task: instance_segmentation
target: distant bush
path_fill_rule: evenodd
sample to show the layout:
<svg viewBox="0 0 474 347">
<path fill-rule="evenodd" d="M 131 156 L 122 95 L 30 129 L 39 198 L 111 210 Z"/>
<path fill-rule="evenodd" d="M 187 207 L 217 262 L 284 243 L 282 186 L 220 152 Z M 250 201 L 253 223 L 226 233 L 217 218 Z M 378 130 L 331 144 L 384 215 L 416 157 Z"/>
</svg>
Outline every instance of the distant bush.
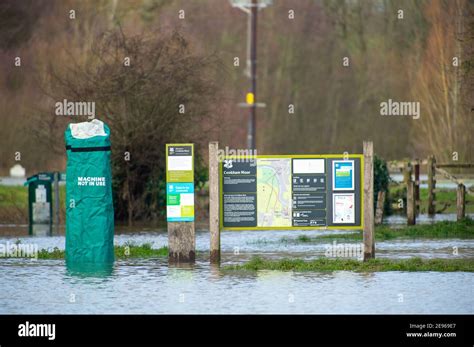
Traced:
<svg viewBox="0 0 474 347">
<path fill-rule="evenodd" d="M 385 191 L 386 195 L 384 205 L 384 214 L 388 215 L 391 213 L 389 193 L 389 185 L 391 180 L 386 162 L 381 158 L 375 155 L 374 158 L 374 212 L 376 207 L 377 201 L 378 191 Z"/>
</svg>

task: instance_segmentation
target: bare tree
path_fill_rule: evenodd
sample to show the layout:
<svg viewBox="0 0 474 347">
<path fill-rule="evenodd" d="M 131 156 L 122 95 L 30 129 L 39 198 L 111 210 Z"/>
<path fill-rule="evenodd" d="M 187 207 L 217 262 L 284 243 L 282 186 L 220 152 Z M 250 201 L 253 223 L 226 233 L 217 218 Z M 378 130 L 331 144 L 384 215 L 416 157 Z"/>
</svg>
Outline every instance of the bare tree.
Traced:
<svg viewBox="0 0 474 347">
<path fill-rule="evenodd" d="M 213 55 L 203 56 L 193 54 L 185 38 L 176 31 L 170 34 L 156 33 L 152 35 L 127 37 L 120 29 L 105 34 L 96 41 L 92 48 L 90 57 L 85 63 L 75 62 L 67 71 L 59 73 L 52 68 L 50 73 L 53 78 L 51 93 L 57 96 L 58 100 L 67 99 L 96 102 L 96 117 L 107 122 L 111 129 L 112 153 L 116 216 L 127 219 L 130 226 L 134 220 L 157 219 L 165 214 L 165 144 L 172 142 L 200 142 L 218 126 L 218 87 L 210 76 L 219 63 Z"/>
<path fill-rule="evenodd" d="M 459 27 L 458 21 L 463 20 L 460 16 L 466 10 L 467 2 L 432 1 L 426 4 L 426 14 L 431 23 L 429 34 L 426 45 L 424 62 L 416 76 L 413 93 L 420 102 L 422 114 L 420 120 L 414 123 L 416 132 L 421 140 L 416 145 L 421 149 L 437 155 L 443 161 L 452 160 L 452 152 L 458 152 L 460 159 L 469 160 L 473 152 L 472 135 L 474 131 L 472 116 L 468 108 L 461 105 L 460 92 L 461 85 L 460 76 L 461 62 L 460 51 L 457 40 L 462 38 L 462 33 L 458 33 Z"/>
</svg>

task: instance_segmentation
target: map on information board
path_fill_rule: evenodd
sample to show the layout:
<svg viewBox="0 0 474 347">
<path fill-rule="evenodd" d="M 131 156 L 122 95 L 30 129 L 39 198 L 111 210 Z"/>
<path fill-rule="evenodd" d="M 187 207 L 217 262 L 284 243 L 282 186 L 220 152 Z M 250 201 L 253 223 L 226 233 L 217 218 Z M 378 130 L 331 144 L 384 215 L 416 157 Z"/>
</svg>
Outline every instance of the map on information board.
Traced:
<svg viewBox="0 0 474 347">
<path fill-rule="evenodd" d="M 257 216 L 258 226 L 292 226 L 291 203 L 291 159 L 257 159 Z"/>
</svg>

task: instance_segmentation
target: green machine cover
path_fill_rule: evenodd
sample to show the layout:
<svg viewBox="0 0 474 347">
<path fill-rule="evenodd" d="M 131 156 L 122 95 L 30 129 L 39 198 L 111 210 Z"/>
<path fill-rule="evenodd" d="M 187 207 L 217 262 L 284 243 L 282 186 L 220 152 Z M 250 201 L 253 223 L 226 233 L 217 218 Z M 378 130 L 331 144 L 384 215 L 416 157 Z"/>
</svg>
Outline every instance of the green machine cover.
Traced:
<svg viewBox="0 0 474 347">
<path fill-rule="evenodd" d="M 70 265 L 77 264 L 105 264 L 114 262 L 114 248 L 113 244 L 114 230 L 114 215 L 112 193 L 110 157 L 110 131 L 107 125 L 101 121 L 95 119 L 90 122 L 69 124 L 65 132 L 65 137 L 67 156 L 66 183 L 66 263 Z"/>
</svg>

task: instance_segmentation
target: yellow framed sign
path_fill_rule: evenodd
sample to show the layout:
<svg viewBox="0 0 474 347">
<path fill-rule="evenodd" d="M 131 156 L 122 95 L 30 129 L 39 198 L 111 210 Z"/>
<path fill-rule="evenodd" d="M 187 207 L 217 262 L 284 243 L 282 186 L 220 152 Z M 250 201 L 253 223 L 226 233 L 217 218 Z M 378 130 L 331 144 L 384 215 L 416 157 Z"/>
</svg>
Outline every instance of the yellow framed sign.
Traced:
<svg viewBox="0 0 474 347">
<path fill-rule="evenodd" d="M 166 144 L 166 164 L 167 198 L 167 222 L 189 222 L 194 221 L 194 144 Z"/>
<path fill-rule="evenodd" d="M 247 156 L 227 156 L 219 163 L 220 187 L 220 213 L 221 229 L 228 230 L 315 229 L 363 229 L 363 154 L 345 155 L 331 155 L 269 155 Z"/>
</svg>

